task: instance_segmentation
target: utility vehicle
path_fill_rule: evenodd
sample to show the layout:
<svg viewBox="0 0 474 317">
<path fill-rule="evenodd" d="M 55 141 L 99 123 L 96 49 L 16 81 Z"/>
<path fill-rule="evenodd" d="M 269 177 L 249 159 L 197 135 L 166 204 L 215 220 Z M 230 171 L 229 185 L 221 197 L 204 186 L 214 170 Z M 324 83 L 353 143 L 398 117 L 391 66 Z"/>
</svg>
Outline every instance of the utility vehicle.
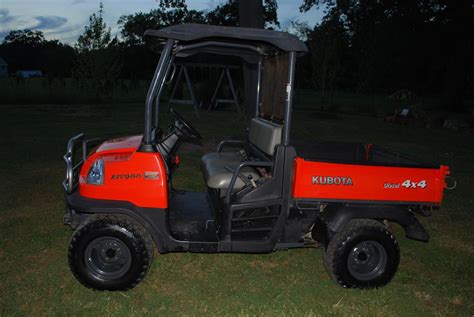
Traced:
<svg viewBox="0 0 474 317">
<path fill-rule="evenodd" d="M 387 151 L 371 144 L 344 144 L 317 142 L 298 144 L 290 139 L 295 67 L 297 57 L 308 52 L 305 44 L 294 36 L 283 32 L 245 28 L 182 24 L 158 30 L 148 30 L 145 34 L 162 40 L 161 54 L 146 99 L 144 133 L 140 135 L 112 139 L 95 146 L 82 133 L 69 140 L 65 157 L 67 171 L 64 185 L 67 207 L 64 222 L 75 230 L 69 245 L 68 253 L 70 269 L 77 279 L 87 287 L 100 290 L 127 290 L 137 285 L 145 276 L 151 265 L 155 246 L 160 253 L 177 252 L 221 252 L 264 253 L 308 246 L 319 242 L 324 248 L 324 264 L 330 276 L 344 287 L 373 288 L 383 286 L 393 278 L 399 264 L 399 244 L 385 223 L 394 222 L 403 226 L 409 239 L 429 241 L 429 236 L 414 214 L 425 214 L 441 204 L 449 170 L 447 166 L 417 163 L 399 154 Z M 222 141 L 215 152 L 205 154 L 200 161 L 207 192 L 180 191 L 172 187 L 172 176 L 178 165 L 177 151 L 182 140 L 201 139 L 200 133 L 181 115 L 171 108 L 173 122 L 169 131 L 160 126 L 160 96 L 166 83 L 172 80 L 174 64 L 180 59 L 212 59 L 218 56 L 233 59 L 237 58 L 255 65 L 257 82 L 254 116 L 249 122 L 246 140 Z"/>
</svg>

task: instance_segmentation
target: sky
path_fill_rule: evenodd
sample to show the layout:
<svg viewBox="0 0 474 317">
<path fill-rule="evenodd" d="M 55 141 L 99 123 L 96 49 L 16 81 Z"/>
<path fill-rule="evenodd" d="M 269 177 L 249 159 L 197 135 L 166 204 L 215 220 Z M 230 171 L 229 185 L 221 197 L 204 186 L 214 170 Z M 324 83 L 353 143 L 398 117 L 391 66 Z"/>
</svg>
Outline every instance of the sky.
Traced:
<svg viewBox="0 0 474 317">
<path fill-rule="evenodd" d="M 65 43 L 74 44 L 78 37 L 82 33 L 90 15 L 98 10 L 100 0 L 0 0 L 0 42 L 11 30 L 22 29 L 29 29 L 43 31 L 47 39 L 57 39 Z M 104 19 L 114 35 L 119 33 L 117 22 L 120 16 L 140 12 L 147 12 L 158 7 L 159 0 L 103 0 L 104 8 Z M 323 12 L 314 8 L 306 13 L 300 13 L 298 9 L 303 0 L 278 0 L 278 18 L 282 29 L 287 30 L 291 21 L 296 20 L 307 23 L 312 27 L 321 20 Z M 225 0 L 187 0 L 188 8 L 199 10 L 210 10 Z"/>
</svg>

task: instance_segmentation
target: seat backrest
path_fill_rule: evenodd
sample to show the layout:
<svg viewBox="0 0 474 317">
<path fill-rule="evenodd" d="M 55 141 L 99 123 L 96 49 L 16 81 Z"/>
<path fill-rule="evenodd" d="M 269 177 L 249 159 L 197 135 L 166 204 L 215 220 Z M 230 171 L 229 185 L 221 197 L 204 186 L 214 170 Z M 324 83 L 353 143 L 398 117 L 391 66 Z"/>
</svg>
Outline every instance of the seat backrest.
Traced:
<svg viewBox="0 0 474 317">
<path fill-rule="evenodd" d="M 274 154 L 274 150 L 275 146 L 281 144 L 282 136 L 282 126 L 259 118 L 255 118 L 251 121 L 250 125 L 248 138 L 250 143 L 266 154 L 271 156 Z"/>
</svg>

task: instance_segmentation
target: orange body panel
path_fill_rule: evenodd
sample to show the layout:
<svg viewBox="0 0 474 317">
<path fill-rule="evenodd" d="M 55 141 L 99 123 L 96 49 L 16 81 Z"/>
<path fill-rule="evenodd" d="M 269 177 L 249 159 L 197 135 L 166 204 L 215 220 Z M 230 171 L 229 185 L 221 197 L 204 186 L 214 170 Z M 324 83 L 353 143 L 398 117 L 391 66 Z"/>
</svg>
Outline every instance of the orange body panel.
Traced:
<svg viewBox="0 0 474 317">
<path fill-rule="evenodd" d="M 339 200 L 349 200 L 433 203 L 437 204 L 441 203 L 445 185 L 445 176 L 449 174 L 448 166 L 442 166 L 438 169 L 434 168 L 395 167 L 332 163 L 308 161 L 296 157 L 294 165 L 294 174 L 292 196 L 296 198 Z"/>
<path fill-rule="evenodd" d="M 124 138 L 111 140 L 104 143 L 97 148 L 84 163 L 81 169 L 79 179 L 79 191 L 82 196 L 95 199 L 128 201 L 139 207 L 154 208 L 168 208 L 167 177 L 165 163 L 160 153 L 144 153 L 136 151 L 141 141 L 142 136 L 133 136 Z M 104 183 L 100 185 L 86 184 L 87 175 L 92 164 L 99 159 L 103 159 L 104 163 Z"/>
</svg>

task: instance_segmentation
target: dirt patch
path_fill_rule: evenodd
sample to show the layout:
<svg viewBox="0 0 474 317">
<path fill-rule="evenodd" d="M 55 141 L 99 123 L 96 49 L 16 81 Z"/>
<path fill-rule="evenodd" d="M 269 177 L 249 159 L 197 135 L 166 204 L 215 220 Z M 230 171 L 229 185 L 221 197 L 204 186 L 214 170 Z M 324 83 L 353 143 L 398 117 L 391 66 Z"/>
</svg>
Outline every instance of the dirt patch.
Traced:
<svg viewBox="0 0 474 317">
<path fill-rule="evenodd" d="M 431 295 L 425 292 L 416 291 L 415 293 L 415 297 L 420 300 L 427 302 L 431 301 L 432 297 Z"/>
<path fill-rule="evenodd" d="M 250 261 L 249 265 L 254 268 L 267 269 L 274 269 L 280 266 L 280 264 L 278 263 L 267 261 L 256 260 L 251 262 Z"/>
<path fill-rule="evenodd" d="M 468 242 L 453 238 L 448 238 L 450 239 L 444 239 L 440 241 L 440 245 L 443 247 L 456 250 L 467 254 L 474 254 L 474 245 Z"/>
<path fill-rule="evenodd" d="M 464 302 L 462 298 L 458 297 L 453 297 L 455 298 L 452 298 L 448 300 L 450 304 L 454 305 L 455 306 L 460 306 L 464 304 Z"/>
<path fill-rule="evenodd" d="M 25 257 L 24 260 L 25 263 L 32 263 L 34 268 L 25 272 L 31 271 L 33 273 L 37 272 L 39 268 L 41 270 L 45 268 L 51 263 L 64 260 L 65 254 L 63 250 L 49 249 L 43 249 L 37 254 Z"/>
<path fill-rule="evenodd" d="M 208 274 L 202 271 L 203 270 L 196 269 L 196 268 L 195 264 L 191 263 L 186 263 L 182 268 L 183 276 L 187 278 L 200 278 L 204 279 L 208 277 Z"/>
</svg>

